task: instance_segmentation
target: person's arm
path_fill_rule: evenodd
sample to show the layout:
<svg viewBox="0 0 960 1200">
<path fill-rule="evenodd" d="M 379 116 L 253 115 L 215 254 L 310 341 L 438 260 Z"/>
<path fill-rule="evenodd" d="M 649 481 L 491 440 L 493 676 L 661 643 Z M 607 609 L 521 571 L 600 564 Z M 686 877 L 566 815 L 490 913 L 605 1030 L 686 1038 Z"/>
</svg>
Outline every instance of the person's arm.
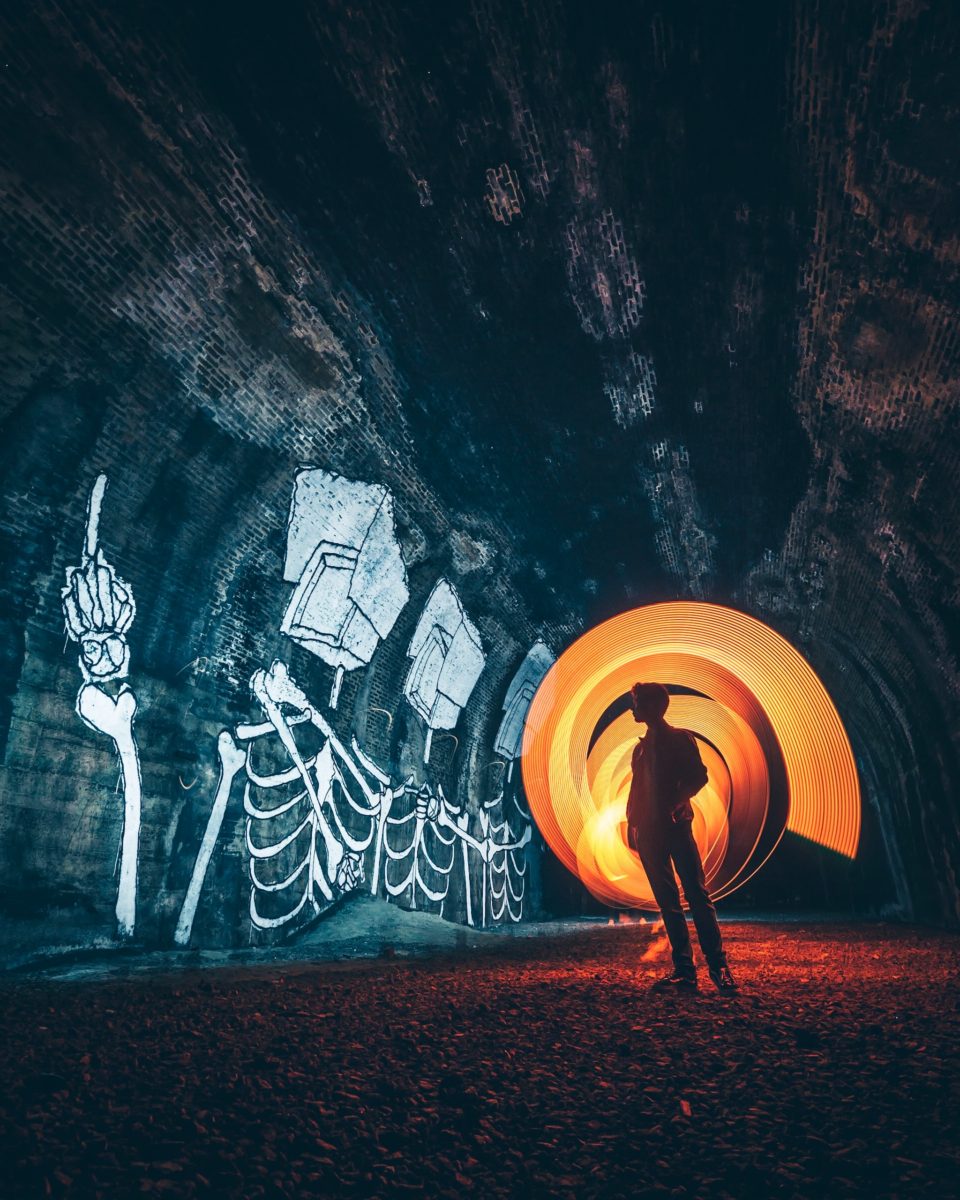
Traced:
<svg viewBox="0 0 960 1200">
<path fill-rule="evenodd" d="M 677 779 L 675 800 L 671 810 L 672 821 L 692 820 L 694 814 L 691 800 L 705 785 L 708 780 L 708 774 L 701 757 L 694 736 L 685 730 L 682 740 L 679 744 Z"/>
<path fill-rule="evenodd" d="M 635 826 L 639 819 L 639 808 L 641 803 L 640 788 L 640 781 L 638 777 L 643 750 L 642 742 L 638 742 L 632 753 L 631 762 L 631 780 L 626 809 L 626 817 L 628 826 Z"/>
</svg>

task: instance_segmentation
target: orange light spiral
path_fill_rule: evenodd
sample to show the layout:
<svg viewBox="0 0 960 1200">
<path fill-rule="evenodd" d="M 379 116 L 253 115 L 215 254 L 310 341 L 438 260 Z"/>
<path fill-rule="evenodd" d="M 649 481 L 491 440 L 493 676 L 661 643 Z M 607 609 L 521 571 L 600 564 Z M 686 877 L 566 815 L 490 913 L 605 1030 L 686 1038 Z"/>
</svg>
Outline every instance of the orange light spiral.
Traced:
<svg viewBox="0 0 960 1200">
<path fill-rule="evenodd" d="M 629 711 L 615 713 L 636 681 L 656 681 L 685 691 L 672 696 L 667 720 L 694 733 L 709 774 L 708 783 L 694 799 L 694 834 L 713 896 L 724 896 L 746 881 L 767 860 L 786 829 L 851 858 L 856 854 L 860 829 L 859 782 L 849 740 L 831 699 L 810 665 L 783 637 L 753 617 L 720 605 L 687 601 L 656 604 L 626 612 L 585 633 L 557 659 L 540 685 L 527 715 L 522 754 L 523 783 L 535 821 L 555 854 L 603 902 L 620 907 L 656 908 L 652 893 L 638 857 L 625 844 L 625 805 L 630 782 L 631 753 L 640 730 Z"/>
</svg>

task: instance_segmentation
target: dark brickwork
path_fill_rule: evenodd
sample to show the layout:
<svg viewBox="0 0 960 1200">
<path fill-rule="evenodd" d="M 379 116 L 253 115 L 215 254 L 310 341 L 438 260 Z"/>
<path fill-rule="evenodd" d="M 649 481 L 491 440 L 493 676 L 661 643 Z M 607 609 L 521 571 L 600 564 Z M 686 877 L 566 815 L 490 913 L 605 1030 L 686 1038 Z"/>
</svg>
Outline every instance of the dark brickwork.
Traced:
<svg viewBox="0 0 960 1200">
<path fill-rule="evenodd" d="M 3 212 L 0 228 L 0 749 L 0 863 L 9 906 L 51 916 L 37 936 L 48 942 L 79 913 L 109 939 L 120 809 L 112 748 L 75 717 L 76 647 L 65 648 L 59 590 L 82 545 L 86 498 L 98 471 L 109 475 L 101 542 L 138 601 L 130 645 L 144 783 L 140 933 L 150 944 L 168 944 L 217 781 L 216 734 L 250 716 L 249 675 L 279 656 L 311 697 L 329 693 L 330 669 L 282 636 L 284 528 L 295 470 L 314 465 L 391 488 L 412 599 L 370 666 L 345 680 L 336 725 L 397 774 L 422 759 L 423 728 L 400 699 L 410 632 L 436 578 L 449 577 L 481 634 L 488 662 L 453 736 L 437 738 L 427 776 L 474 813 L 497 791 L 492 744 L 508 679 L 538 635 L 559 651 L 586 625 L 631 605 L 679 596 L 731 602 L 769 621 L 811 657 L 848 721 L 870 795 L 871 860 L 858 883 L 858 902 L 960 923 L 956 748 L 960 700 L 957 499 L 958 262 L 955 63 L 960 25 L 949 5 L 838 3 L 607 6 L 490 0 L 467 5 L 240 5 L 212 2 L 164 7 L 42 0 L 0 16 Z M 196 920 L 200 943 L 247 940 L 242 816 L 232 800 Z"/>
</svg>

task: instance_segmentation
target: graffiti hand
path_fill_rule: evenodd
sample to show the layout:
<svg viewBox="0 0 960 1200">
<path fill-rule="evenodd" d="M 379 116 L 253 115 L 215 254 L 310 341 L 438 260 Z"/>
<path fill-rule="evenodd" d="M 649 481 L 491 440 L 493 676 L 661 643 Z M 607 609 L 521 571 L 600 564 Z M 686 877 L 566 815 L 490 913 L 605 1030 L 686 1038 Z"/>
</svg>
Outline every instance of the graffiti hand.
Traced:
<svg viewBox="0 0 960 1200">
<path fill-rule="evenodd" d="M 87 680 L 102 680 L 124 678 L 128 674 L 129 652 L 125 636 L 135 616 L 135 606 L 131 592 L 103 557 L 99 547 L 92 556 L 85 555 L 81 566 L 68 569 L 66 586 L 62 589 L 61 598 L 68 635 L 80 645 L 80 666 Z"/>
<path fill-rule="evenodd" d="M 364 880 L 363 861 L 359 855 L 352 853 L 346 853 L 343 858 L 337 871 L 336 882 L 339 889 L 344 892 L 352 890 L 360 885 Z"/>
</svg>

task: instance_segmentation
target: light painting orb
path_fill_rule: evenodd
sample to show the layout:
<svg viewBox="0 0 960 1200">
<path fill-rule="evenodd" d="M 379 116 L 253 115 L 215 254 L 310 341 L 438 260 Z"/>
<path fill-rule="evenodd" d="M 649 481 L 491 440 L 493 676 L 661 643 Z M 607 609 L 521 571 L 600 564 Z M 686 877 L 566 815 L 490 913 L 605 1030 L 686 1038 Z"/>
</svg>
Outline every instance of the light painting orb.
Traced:
<svg viewBox="0 0 960 1200">
<path fill-rule="evenodd" d="M 534 819 L 552 850 L 599 900 L 616 907 L 657 908 L 640 861 L 626 844 L 625 809 L 630 783 L 632 749 L 644 727 L 636 725 L 629 707 L 629 688 L 637 681 L 659 681 L 672 692 L 667 720 L 694 733 L 710 779 L 694 800 L 693 830 L 712 896 L 719 899 L 743 884 L 767 860 L 786 829 L 852 859 L 859 843 L 861 808 L 859 782 L 851 747 L 841 720 L 821 681 L 802 655 L 781 636 L 754 617 L 720 605 L 686 601 L 649 605 L 614 617 L 584 634 L 557 659 L 538 688 L 527 715 L 522 754 L 523 783 Z"/>
</svg>

